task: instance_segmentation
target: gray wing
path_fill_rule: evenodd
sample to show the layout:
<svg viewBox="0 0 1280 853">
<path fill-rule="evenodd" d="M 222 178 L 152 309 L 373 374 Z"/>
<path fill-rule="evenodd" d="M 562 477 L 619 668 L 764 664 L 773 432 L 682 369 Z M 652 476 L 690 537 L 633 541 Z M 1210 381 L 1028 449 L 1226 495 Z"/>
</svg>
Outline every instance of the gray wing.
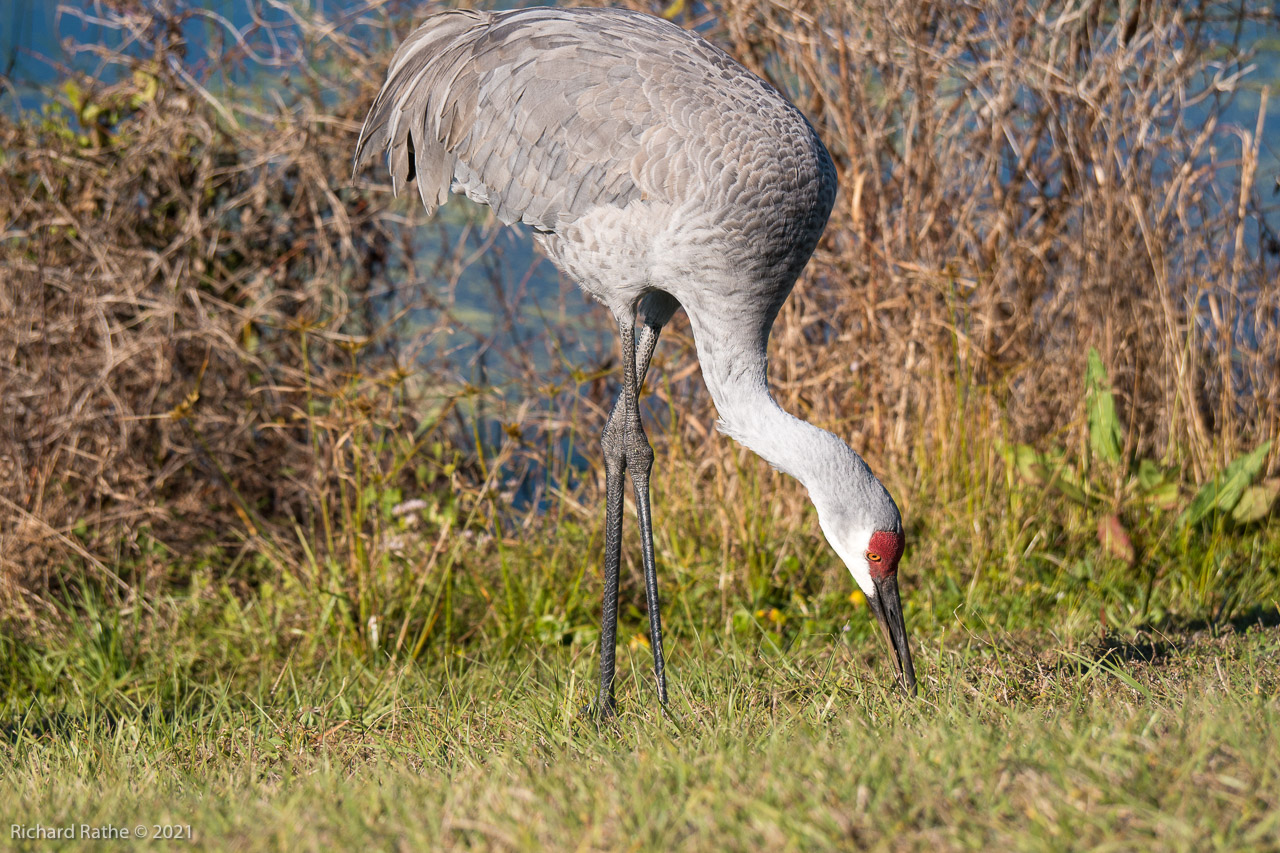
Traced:
<svg viewBox="0 0 1280 853">
<path fill-rule="evenodd" d="M 725 164 L 712 162 L 730 141 L 732 117 L 759 103 L 730 103 L 744 99 L 794 111 L 775 91 L 700 38 L 660 19 L 620 10 L 536 8 L 502 13 L 452 11 L 429 17 L 394 54 L 386 82 L 364 123 L 356 155 L 357 168 L 377 151 L 386 151 L 394 190 L 414 179 L 428 214 L 445 202 L 451 188 L 490 205 L 505 224 L 519 219 L 542 230 L 554 230 L 601 203 L 622 206 L 637 198 L 666 200 L 682 198 L 691 185 L 704 186 Z M 742 98 L 726 97 L 734 89 Z"/>
</svg>

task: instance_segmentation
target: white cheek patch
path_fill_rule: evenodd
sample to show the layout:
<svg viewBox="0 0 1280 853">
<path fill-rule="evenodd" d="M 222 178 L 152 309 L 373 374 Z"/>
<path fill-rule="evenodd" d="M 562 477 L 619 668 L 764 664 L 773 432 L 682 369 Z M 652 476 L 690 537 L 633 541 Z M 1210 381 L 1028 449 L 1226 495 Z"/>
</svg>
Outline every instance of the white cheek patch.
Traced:
<svg viewBox="0 0 1280 853">
<path fill-rule="evenodd" d="M 835 531 L 823 526 L 823 532 L 829 543 L 842 560 L 865 595 L 871 596 L 874 590 L 869 566 L 865 555 L 874 531 L 870 530 Z"/>
</svg>

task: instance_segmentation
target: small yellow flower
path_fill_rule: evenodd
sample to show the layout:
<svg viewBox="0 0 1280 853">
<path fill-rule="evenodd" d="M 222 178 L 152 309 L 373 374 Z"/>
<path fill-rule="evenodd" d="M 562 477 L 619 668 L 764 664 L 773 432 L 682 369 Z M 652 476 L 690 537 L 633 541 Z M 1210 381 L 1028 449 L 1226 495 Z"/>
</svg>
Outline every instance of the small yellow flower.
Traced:
<svg viewBox="0 0 1280 853">
<path fill-rule="evenodd" d="M 650 649 L 650 640 L 644 633 L 637 633 L 629 640 L 628 647 L 633 651 L 641 648 Z"/>
<path fill-rule="evenodd" d="M 855 589 L 848 597 L 849 603 L 856 608 L 860 608 L 866 604 L 866 599 L 864 593 L 860 590 Z"/>
</svg>

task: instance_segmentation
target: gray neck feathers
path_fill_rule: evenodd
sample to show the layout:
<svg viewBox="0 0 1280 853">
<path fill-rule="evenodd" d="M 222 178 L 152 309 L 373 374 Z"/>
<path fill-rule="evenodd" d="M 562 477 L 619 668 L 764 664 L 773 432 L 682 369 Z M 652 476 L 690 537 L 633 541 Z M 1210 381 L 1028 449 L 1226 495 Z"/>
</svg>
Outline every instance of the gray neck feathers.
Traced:
<svg viewBox="0 0 1280 853">
<path fill-rule="evenodd" d="M 699 343 L 700 363 L 720 418 L 719 429 L 769 462 L 772 466 L 798 479 L 807 489 L 821 516 L 870 527 L 895 524 L 898 514 L 890 496 L 860 456 L 841 439 L 784 411 L 769 394 L 766 375 L 767 359 L 763 352 L 750 347 L 734 347 L 735 352 L 725 352 L 723 348 L 708 348 Z"/>
</svg>

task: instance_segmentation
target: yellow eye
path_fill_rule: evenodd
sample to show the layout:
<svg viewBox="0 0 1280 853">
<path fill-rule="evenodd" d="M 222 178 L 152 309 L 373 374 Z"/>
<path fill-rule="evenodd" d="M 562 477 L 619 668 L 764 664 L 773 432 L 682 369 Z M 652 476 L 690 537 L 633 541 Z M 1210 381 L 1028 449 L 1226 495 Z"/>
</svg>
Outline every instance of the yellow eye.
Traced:
<svg viewBox="0 0 1280 853">
<path fill-rule="evenodd" d="M 881 556 L 877 553 L 868 551 L 866 554 L 867 559 L 871 562 L 877 563 L 881 561 Z"/>
</svg>

